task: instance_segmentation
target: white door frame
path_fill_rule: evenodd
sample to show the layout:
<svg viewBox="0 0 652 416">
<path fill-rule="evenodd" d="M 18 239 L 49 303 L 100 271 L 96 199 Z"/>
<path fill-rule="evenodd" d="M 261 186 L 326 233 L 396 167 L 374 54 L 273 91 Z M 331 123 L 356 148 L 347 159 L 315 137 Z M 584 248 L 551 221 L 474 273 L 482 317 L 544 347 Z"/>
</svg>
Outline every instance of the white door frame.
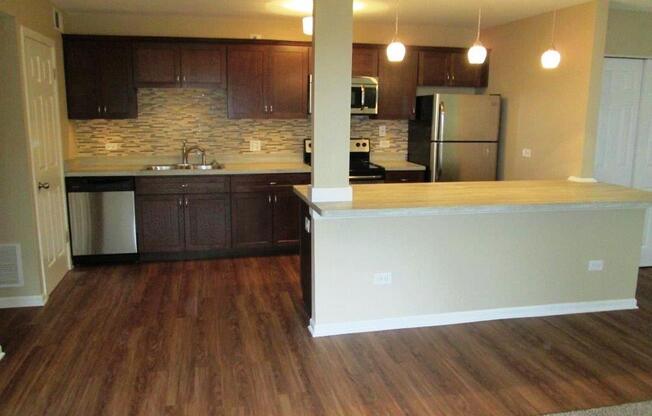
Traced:
<svg viewBox="0 0 652 416">
<path fill-rule="evenodd" d="M 60 99 L 59 95 L 58 80 L 59 75 L 57 66 L 56 43 L 53 39 L 43 35 L 21 24 L 19 38 L 19 48 L 21 67 L 20 75 L 23 92 L 23 114 L 25 114 L 24 123 L 28 138 L 26 142 L 28 154 L 29 171 L 31 175 L 30 183 L 34 185 L 36 176 L 35 165 L 32 159 L 32 155 L 31 142 L 32 138 L 29 132 L 29 100 L 27 82 L 27 65 L 25 53 L 25 39 L 28 37 L 43 43 L 49 47 L 52 55 L 52 61 L 54 65 L 56 86 L 54 89 L 54 103 L 58 117 L 55 118 L 57 137 L 56 143 L 59 149 L 59 154 L 60 160 L 58 173 L 63 187 L 65 182 L 63 166 L 61 116 Z M 47 300 L 49 291 L 47 287 L 46 272 L 42 259 L 42 253 L 38 253 L 41 275 L 41 283 L 43 303 L 45 304 Z M 64 232 L 69 233 L 67 209 L 65 196 L 62 200 L 63 204 L 62 211 L 64 214 Z M 67 245 L 66 252 L 66 259 L 68 270 L 72 269 L 72 265 L 71 254 L 69 245 Z M 40 230 L 37 233 L 39 245 L 39 250 L 41 252 L 44 243 Z M 36 187 L 32 186 L 32 198 L 35 205 L 38 199 Z M 38 229 L 39 220 L 35 210 L 37 227 Z"/>
</svg>

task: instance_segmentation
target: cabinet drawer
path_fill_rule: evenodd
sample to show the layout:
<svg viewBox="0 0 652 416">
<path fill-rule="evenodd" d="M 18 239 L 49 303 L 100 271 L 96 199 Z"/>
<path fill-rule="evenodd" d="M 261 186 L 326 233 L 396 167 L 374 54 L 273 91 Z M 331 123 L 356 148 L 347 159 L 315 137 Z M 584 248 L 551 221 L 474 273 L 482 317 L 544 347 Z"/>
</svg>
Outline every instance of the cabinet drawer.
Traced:
<svg viewBox="0 0 652 416">
<path fill-rule="evenodd" d="M 228 177 L 224 176 L 173 176 L 169 177 L 140 177 L 136 178 L 136 194 L 189 194 L 212 193 L 221 193 L 229 191 L 229 184 Z"/>
<path fill-rule="evenodd" d="M 282 187 L 288 187 L 294 185 L 310 184 L 310 173 L 293 173 L 291 174 L 267 174 L 245 175 L 236 175 L 231 177 L 231 186 L 232 192 L 240 193 L 245 192 L 257 192 L 273 190 Z"/>
<path fill-rule="evenodd" d="M 425 171 L 387 171 L 386 176 L 385 183 L 404 183 L 425 182 Z"/>
</svg>

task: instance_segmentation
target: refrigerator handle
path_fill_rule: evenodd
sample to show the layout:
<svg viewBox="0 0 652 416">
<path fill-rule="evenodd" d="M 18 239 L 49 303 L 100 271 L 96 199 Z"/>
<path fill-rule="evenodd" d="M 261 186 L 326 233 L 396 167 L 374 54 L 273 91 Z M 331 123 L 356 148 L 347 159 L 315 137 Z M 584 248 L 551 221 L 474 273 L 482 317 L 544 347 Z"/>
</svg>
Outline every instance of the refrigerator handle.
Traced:
<svg viewBox="0 0 652 416">
<path fill-rule="evenodd" d="M 439 133 L 437 151 L 437 164 L 435 176 L 435 181 L 439 180 L 442 174 L 443 160 L 443 148 L 445 121 L 445 106 L 443 102 L 439 106 L 439 115 L 440 119 L 439 124 Z"/>
</svg>

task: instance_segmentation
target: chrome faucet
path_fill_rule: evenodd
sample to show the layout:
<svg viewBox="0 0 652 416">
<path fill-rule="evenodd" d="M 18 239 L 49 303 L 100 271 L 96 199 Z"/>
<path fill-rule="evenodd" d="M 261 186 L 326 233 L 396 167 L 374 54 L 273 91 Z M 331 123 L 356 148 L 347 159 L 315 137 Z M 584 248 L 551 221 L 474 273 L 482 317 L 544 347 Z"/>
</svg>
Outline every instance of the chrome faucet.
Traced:
<svg viewBox="0 0 652 416">
<path fill-rule="evenodd" d="M 188 162 L 188 158 L 190 154 L 195 153 L 199 153 L 201 156 L 201 164 L 206 166 L 206 153 L 204 149 L 198 145 L 194 145 L 189 147 L 187 145 L 187 141 L 183 139 L 182 152 L 182 164 L 187 166 Z"/>
</svg>

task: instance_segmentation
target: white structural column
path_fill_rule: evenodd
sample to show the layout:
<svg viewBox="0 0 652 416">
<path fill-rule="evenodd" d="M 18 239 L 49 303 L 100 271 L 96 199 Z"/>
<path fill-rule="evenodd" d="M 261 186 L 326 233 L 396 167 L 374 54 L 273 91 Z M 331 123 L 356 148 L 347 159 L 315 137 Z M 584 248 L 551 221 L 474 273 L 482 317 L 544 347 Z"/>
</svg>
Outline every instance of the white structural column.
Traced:
<svg viewBox="0 0 652 416">
<path fill-rule="evenodd" d="M 311 200 L 316 201 L 352 201 L 352 191 L 348 181 L 349 163 L 351 64 L 352 58 L 352 0 L 319 0 L 314 2 L 313 14 L 314 18 L 313 45 L 314 55 L 313 98 L 312 173 Z"/>
</svg>

